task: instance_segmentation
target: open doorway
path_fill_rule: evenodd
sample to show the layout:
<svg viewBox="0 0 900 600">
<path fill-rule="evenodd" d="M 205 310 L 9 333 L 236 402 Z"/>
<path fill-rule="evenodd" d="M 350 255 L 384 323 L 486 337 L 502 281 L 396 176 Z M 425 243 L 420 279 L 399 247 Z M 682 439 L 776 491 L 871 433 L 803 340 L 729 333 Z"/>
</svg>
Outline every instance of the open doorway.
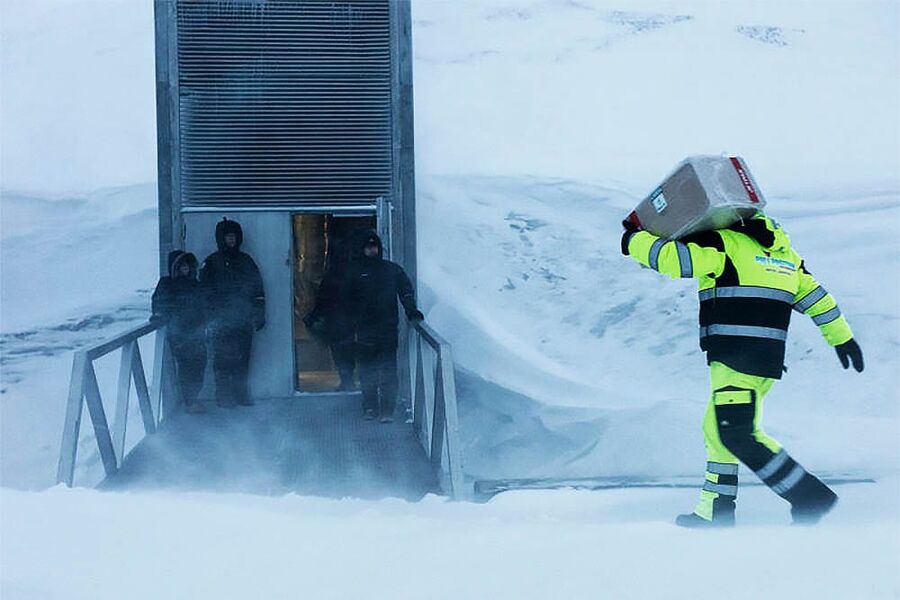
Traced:
<svg viewBox="0 0 900 600">
<path fill-rule="evenodd" d="M 293 325 L 295 368 L 296 372 L 295 383 L 297 391 L 308 393 L 332 392 L 338 389 L 342 382 L 334 359 L 335 351 L 339 360 L 346 362 L 353 359 L 346 356 L 347 348 L 336 348 L 329 344 L 329 336 L 322 331 L 310 332 L 302 320 L 315 306 L 323 279 L 330 269 L 336 271 L 345 268 L 351 259 L 351 239 L 356 231 L 376 228 L 376 216 L 339 216 L 331 214 L 293 214 L 292 219 L 293 243 Z"/>
</svg>

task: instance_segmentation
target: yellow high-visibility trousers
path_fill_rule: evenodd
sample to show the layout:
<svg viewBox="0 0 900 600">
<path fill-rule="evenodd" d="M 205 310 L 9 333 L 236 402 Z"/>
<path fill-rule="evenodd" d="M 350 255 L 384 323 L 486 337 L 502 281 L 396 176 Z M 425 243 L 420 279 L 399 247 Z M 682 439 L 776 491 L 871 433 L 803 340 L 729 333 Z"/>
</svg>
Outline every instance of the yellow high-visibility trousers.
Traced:
<svg viewBox="0 0 900 600">
<path fill-rule="evenodd" d="M 707 454 L 706 478 L 694 513 L 708 520 L 712 520 L 717 509 L 733 511 L 738 485 L 737 479 L 739 460 L 722 441 L 723 437 L 743 435 L 756 441 L 755 448 L 751 453 L 764 463 L 781 450 L 781 445 L 765 433 L 761 427 L 763 399 L 771 388 L 775 380 L 739 372 L 719 362 L 711 362 L 710 367 L 710 397 L 702 426 Z M 754 464 L 747 464 L 753 470 L 759 468 Z"/>
</svg>

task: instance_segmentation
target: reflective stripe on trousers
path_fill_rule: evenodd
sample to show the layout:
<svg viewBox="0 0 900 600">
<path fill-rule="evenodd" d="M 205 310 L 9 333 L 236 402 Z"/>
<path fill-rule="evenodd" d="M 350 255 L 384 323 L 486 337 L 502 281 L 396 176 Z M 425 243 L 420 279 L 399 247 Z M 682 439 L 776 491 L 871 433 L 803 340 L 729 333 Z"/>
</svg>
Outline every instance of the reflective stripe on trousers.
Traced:
<svg viewBox="0 0 900 600">
<path fill-rule="evenodd" d="M 707 472 L 722 475 L 737 475 L 739 467 L 738 464 L 731 463 L 707 462 Z"/>
<path fill-rule="evenodd" d="M 788 492 L 796 486 L 802 479 L 806 475 L 806 471 L 789 456 L 787 452 L 782 449 L 765 465 L 756 472 L 757 476 L 777 493 L 782 495 Z M 787 466 L 791 466 L 783 476 L 773 481 L 772 477 Z"/>
<path fill-rule="evenodd" d="M 714 483 L 706 480 L 702 488 L 705 491 L 716 493 L 728 496 L 737 496 L 738 485 L 729 485 Z"/>
<path fill-rule="evenodd" d="M 790 458 L 788 454 L 782 449 L 779 453 L 774 456 L 766 465 L 756 472 L 757 476 L 762 480 L 765 480 L 775 474 L 777 470 L 781 468 Z"/>
</svg>

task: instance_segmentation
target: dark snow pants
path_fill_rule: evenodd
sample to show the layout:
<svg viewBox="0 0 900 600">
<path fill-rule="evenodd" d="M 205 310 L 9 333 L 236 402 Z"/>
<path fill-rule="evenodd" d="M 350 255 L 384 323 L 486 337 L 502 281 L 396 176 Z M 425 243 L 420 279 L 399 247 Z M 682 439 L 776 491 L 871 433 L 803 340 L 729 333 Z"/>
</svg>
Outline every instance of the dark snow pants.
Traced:
<svg viewBox="0 0 900 600">
<path fill-rule="evenodd" d="M 359 344 L 357 352 L 360 380 L 363 396 L 363 409 L 374 411 L 382 416 L 392 416 L 396 405 L 398 386 L 397 363 L 397 346 L 392 344 L 381 344 L 377 345 Z"/>
<path fill-rule="evenodd" d="M 331 345 L 331 350 L 333 361 L 340 377 L 341 388 L 349 389 L 353 387 L 353 377 L 356 366 L 356 356 L 355 341 L 348 342 L 336 343 Z"/>
<path fill-rule="evenodd" d="M 176 375 L 179 394 L 185 406 L 190 406 L 195 403 L 202 387 L 205 369 L 207 362 L 207 353 L 204 336 L 200 334 L 189 336 L 169 336 L 169 343 L 176 367 Z"/>
<path fill-rule="evenodd" d="M 227 405 L 247 402 L 249 398 L 248 383 L 249 367 L 252 345 L 253 328 L 247 324 L 246 326 L 224 326 L 213 329 L 211 337 L 211 343 L 213 354 L 213 366 L 216 384 L 216 397 L 218 403 Z"/>
</svg>

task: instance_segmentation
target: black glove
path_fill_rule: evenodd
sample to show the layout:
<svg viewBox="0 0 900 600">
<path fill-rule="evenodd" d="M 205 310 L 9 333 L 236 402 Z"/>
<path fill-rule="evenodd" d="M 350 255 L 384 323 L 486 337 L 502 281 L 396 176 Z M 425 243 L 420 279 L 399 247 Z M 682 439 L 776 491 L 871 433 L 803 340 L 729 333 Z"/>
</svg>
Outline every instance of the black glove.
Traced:
<svg viewBox="0 0 900 600">
<path fill-rule="evenodd" d="M 621 240 L 621 250 L 623 255 L 627 256 L 629 255 L 628 248 L 629 241 L 634 234 L 640 231 L 640 227 L 628 219 L 626 219 L 621 222 L 624 230 Z"/>
<path fill-rule="evenodd" d="M 417 310 L 412 310 L 407 315 L 408 319 L 413 322 L 420 322 L 424 320 L 424 315 L 421 311 Z"/>
<path fill-rule="evenodd" d="M 836 352 L 841 363 L 844 369 L 847 369 L 852 361 L 853 367 L 857 372 L 862 372 L 864 368 L 863 354 L 860 347 L 856 341 L 852 338 L 846 342 L 835 347 Z"/>
</svg>

